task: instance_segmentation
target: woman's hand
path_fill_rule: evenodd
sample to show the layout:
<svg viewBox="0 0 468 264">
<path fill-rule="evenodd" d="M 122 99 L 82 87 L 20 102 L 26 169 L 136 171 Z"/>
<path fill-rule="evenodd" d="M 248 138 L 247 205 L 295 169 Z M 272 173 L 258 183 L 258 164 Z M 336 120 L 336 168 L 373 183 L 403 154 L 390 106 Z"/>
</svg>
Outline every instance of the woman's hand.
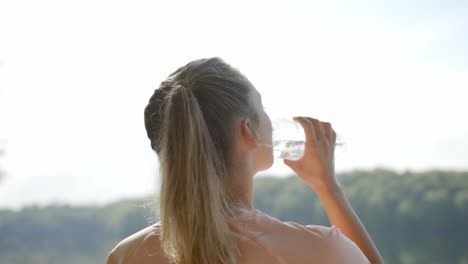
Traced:
<svg viewBox="0 0 468 264">
<path fill-rule="evenodd" d="M 380 254 L 359 218 L 352 208 L 343 191 L 336 180 L 334 172 L 334 151 L 336 140 L 336 134 L 329 122 L 320 122 L 319 120 L 308 117 L 295 117 L 294 120 L 299 122 L 302 126 L 305 132 L 306 139 L 304 151 L 304 155 L 298 160 L 294 161 L 285 159 L 284 162 L 317 193 L 326 211 L 331 224 L 337 227 L 360 248 L 370 262 L 371 263 L 384 263 Z"/>
<path fill-rule="evenodd" d="M 336 180 L 334 170 L 334 152 L 336 140 L 336 134 L 329 122 L 321 122 L 316 119 L 308 117 L 294 117 L 294 120 L 300 123 L 304 130 L 306 139 L 303 156 L 298 160 L 290 160 L 284 159 L 284 163 L 288 166 L 303 180 L 316 192 L 331 191 L 335 190 L 339 186 Z"/>
</svg>

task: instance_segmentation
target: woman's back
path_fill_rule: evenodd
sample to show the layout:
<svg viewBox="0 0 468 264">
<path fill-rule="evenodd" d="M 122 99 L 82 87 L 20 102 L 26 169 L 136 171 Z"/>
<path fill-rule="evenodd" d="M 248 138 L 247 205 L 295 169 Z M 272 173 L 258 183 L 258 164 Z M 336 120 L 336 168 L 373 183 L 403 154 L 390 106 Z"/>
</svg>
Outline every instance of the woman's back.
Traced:
<svg viewBox="0 0 468 264">
<path fill-rule="evenodd" d="M 294 161 L 285 159 L 284 164 L 290 167 L 319 197 L 332 224 L 340 228 L 343 234 L 338 229 L 311 225 L 305 226 L 291 222 L 281 222 L 253 208 L 253 179 L 257 172 L 266 170 L 274 164 L 272 122 L 263 105 L 261 94 L 241 72 L 217 57 L 194 60 L 170 74 L 153 93 L 144 111 L 144 118 L 147 135 L 159 161 L 160 188 L 157 199 L 157 212 L 160 222 L 133 235 L 118 244 L 109 257 L 108 263 L 170 263 L 190 264 L 249 263 L 370 263 L 382 263 L 381 256 L 353 210 L 335 177 L 334 166 L 334 150 L 336 135 L 330 123 L 307 117 L 294 117 L 304 129 L 306 139 L 302 158 Z M 241 207 L 247 211 L 235 214 Z"/>
<path fill-rule="evenodd" d="M 370 263 L 355 243 L 342 234 L 338 228 L 312 225 L 303 225 L 292 222 L 283 222 L 256 209 L 242 212 L 236 215 L 238 222 L 233 217 L 229 221 L 231 229 L 235 235 L 236 242 L 240 251 L 238 264 L 263 263 L 340 263 Z M 161 248 L 158 232 L 159 222 L 130 236 L 119 243 L 111 252 L 108 257 L 107 264 L 150 264 L 169 263 Z"/>
</svg>

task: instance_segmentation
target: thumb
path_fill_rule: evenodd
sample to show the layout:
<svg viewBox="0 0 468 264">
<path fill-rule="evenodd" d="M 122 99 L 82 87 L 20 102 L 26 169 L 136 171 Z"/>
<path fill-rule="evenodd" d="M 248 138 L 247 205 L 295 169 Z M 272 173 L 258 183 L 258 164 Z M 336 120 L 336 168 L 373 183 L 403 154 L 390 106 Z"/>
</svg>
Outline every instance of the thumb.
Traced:
<svg viewBox="0 0 468 264">
<path fill-rule="evenodd" d="M 284 159 L 283 161 L 285 165 L 286 165 L 292 169 L 294 172 L 296 168 L 296 163 L 292 160 Z"/>
</svg>

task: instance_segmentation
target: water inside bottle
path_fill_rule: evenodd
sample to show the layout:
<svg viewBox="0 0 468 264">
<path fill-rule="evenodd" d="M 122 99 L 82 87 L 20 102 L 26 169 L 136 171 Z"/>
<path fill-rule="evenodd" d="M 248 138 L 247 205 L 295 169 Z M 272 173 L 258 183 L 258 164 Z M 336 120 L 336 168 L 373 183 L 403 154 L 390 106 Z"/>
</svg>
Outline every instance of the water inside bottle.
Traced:
<svg viewBox="0 0 468 264">
<path fill-rule="evenodd" d="M 278 116 L 272 119 L 273 131 L 273 151 L 275 158 L 294 160 L 300 159 L 304 152 L 305 138 L 304 134 L 303 129 L 297 121 L 294 121 L 292 117 Z"/>
<path fill-rule="evenodd" d="M 304 149 L 305 141 L 301 140 L 275 140 L 273 143 L 273 149 L 274 155 L 275 157 L 283 159 L 296 160 L 300 159 L 304 152 Z"/>
<path fill-rule="evenodd" d="M 273 125 L 273 151 L 275 158 L 294 160 L 298 160 L 303 156 L 305 144 L 305 138 L 304 131 L 302 127 L 299 123 L 291 118 L 282 117 L 278 117 L 273 119 L 272 123 Z M 344 145 L 344 143 L 340 142 L 339 138 L 341 137 L 337 133 L 338 142 L 336 142 L 335 147 L 340 147 Z"/>
</svg>

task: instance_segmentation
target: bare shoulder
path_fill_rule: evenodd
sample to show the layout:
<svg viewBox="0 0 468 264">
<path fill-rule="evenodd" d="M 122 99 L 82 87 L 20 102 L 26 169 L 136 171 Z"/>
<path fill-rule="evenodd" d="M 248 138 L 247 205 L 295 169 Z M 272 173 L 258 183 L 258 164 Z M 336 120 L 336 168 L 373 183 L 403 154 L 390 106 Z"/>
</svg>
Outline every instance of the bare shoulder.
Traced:
<svg viewBox="0 0 468 264">
<path fill-rule="evenodd" d="M 354 242 L 344 235 L 336 226 L 306 225 L 291 221 L 282 221 L 258 211 L 259 222 L 267 235 L 261 237 L 264 242 L 271 247 L 273 252 L 277 252 L 285 257 L 287 263 L 302 263 L 306 260 L 314 260 L 323 263 L 350 263 L 369 264 L 368 260 Z"/>
<path fill-rule="evenodd" d="M 260 220 L 261 218 L 262 225 L 271 230 L 280 232 L 282 236 L 288 234 L 295 236 L 299 235 L 306 236 L 308 240 L 312 239 L 319 240 L 323 240 L 327 238 L 334 233 L 334 228 L 324 226 L 316 225 L 303 225 L 299 223 L 291 221 L 282 221 L 274 217 L 257 210 Z"/>
<path fill-rule="evenodd" d="M 350 239 L 340 231 L 340 229 L 335 226 L 328 227 L 311 225 L 307 225 L 306 227 L 320 233 L 324 241 L 321 243 L 320 250 L 324 253 L 322 257 L 328 263 L 343 263 L 343 261 L 347 261 L 352 260 L 353 264 L 354 263 L 370 264 L 368 260 L 358 246 Z"/>
<path fill-rule="evenodd" d="M 128 258 L 143 242 L 148 240 L 150 237 L 154 237 L 158 235 L 159 222 L 149 226 L 127 237 L 121 241 L 108 253 L 107 260 L 106 264 L 123 264 L 127 263 Z"/>
</svg>

